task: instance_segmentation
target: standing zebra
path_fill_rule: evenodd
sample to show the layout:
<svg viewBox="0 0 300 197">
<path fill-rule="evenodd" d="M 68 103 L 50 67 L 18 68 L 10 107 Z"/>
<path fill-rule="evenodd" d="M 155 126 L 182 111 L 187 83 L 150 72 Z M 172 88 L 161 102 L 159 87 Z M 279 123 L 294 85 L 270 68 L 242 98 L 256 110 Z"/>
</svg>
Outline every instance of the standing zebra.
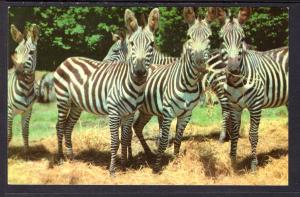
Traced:
<svg viewBox="0 0 300 197">
<path fill-rule="evenodd" d="M 39 32 L 37 25 L 32 24 L 29 29 L 26 29 L 24 35 L 12 24 L 10 29 L 11 35 L 14 41 L 18 43 L 15 53 L 11 56 L 14 67 L 13 69 L 9 71 L 8 78 L 8 143 L 10 143 L 12 136 L 12 130 L 13 120 L 14 116 L 20 114 L 22 117 L 21 124 L 22 122 L 22 133 L 24 144 L 24 152 L 28 158 L 28 150 L 29 146 L 28 142 L 29 128 L 29 123 L 31 115 L 32 110 L 32 106 L 36 98 L 36 94 L 34 86 L 35 82 L 35 73 L 37 53 L 37 44 Z"/>
<path fill-rule="evenodd" d="M 258 141 L 258 129 L 260 121 L 262 109 L 267 108 L 279 107 L 288 103 L 288 56 L 288 50 L 286 50 L 285 54 L 282 58 L 281 64 L 267 55 L 250 50 L 247 50 L 244 41 L 245 35 L 241 25 L 247 20 L 247 17 L 242 17 L 240 13 L 238 18 L 231 17 L 224 20 L 225 23 L 221 29 L 220 34 L 223 39 L 222 47 L 223 46 L 222 52 L 227 63 L 227 81 L 224 87 L 226 96 L 229 100 L 230 110 L 230 116 L 231 126 L 230 130 L 231 138 L 231 149 L 230 154 L 233 165 L 236 163 L 236 154 L 238 138 L 241 120 L 241 116 L 243 109 L 247 108 L 250 113 L 250 125 L 249 138 L 252 150 L 251 170 L 255 172 L 258 162 L 257 160 L 256 149 Z"/>
<path fill-rule="evenodd" d="M 185 128 L 190 119 L 192 110 L 198 102 L 201 90 L 201 86 L 199 84 L 199 74 L 205 70 L 204 65 L 204 60 L 208 57 L 210 42 L 209 37 L 212 33 L 209 24 L 211 21 L 209 16 L 203 20 L 196 19 L 194 11 L 192 8 L 184 8 L 184 16 L 190 27 L 188 31 L 189 40 L 185 42 L 182 54 L 179 60 L 173 63 L 163 66 L 158 66 L 148 78 L 145 90 L 145 97 L 137 118 L 133 125 L 134 130 L 142 145 L 147 155 L 153 155 L 143 136 L 142 131 L 145 126 L 154 114 L 159 117 L 160 129 L 160 135 L 158 151 L 154 172 L 159 172 L 161 167 L 161 157 L 166 148 L 168 141 L 168 137 L 171 121 L 177 117 L 177 121 L 176 136 L 174 144 L 174 152 L 176 155 L 179 151 L 182 136 Z"/>
<path fill-rule="evenodd" d="M 158 8 L 154 8 L 150 13 L 148 20 L 148 25 L 143 29 L 138 26 L 137 20 L 133 12 L 126 8 L 124 19 L 126 26 L 129 32 L 128 43 L 128 56 L 126 62 L 107 61 L 101 62 L 87 58 L 81 57 L 71 57 L 64 61 L 56 70 L 54 74 L 54 79 L 58 110 L 57 132 L 58 140 L 58 155 L 59 159 L 63 157 L 62 144 L 62 138 L 64 133 L 66 138 L 67 157 L 73 157 L 71 138 L 71 134 L 74 126 L 83 110 L 97 115 L 104 114 L 108 114 L 111 136 L 111 151 L 110 174 L 113 176 L 115 172 L 115 165 L 117 152 L 119 145 L 119 134 L 118 132 L 119 126 L 131 121 L 130 115 L 134 113 L 142 102 L 144 95 L 143 93 L 148 73 L 148 68 L 152 61 L 153 56 L 154 32 L 158 28 L 159 14 Z M 122 168 L 125 164 L 125 160 L 122 157 Z M 123 146 L 123 136 L 122 132 L 121 141 Z"/>
<path fill-rule="evenodd" d="M 278 48 L 266 51 L 251 51 L 260 54 L 262 54 L 270 57 L 278 63 L 278 64 L 286 66 L 286 71 L 288 71 L 288 47 L 282 47 Z M 230 140 L 230 135 L 228 135 L 229 130 L 226 130 L 226 121 L 228 118 L 229 112 L 230 111 L 226 110 L 228 100 L 226 96 L 225 96 L 224 93 L 220 94 L 223 97 L 224 101 L 221 109 L 225 111 L 224 112 L 223 124 L 225 125 L 225 129 L 223 129 L 220 135 L 220 139 L 219 137 L 220 142 L 222 142 Z M 225 73 L 220 76 L 222 79 L 227 77 L 226 76 Z M 224 87 L 225 86 L 220 86 L 220 92 L 222 92 L 222 90 Z M 223 105 L 224 106 L 226 107 L 223 109 Z"/>
</svg>

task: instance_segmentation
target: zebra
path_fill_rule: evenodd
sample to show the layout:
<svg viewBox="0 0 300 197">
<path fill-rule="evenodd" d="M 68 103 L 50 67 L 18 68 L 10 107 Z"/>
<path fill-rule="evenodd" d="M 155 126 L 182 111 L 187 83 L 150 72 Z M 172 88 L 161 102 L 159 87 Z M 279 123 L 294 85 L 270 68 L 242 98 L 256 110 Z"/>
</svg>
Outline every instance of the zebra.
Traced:
<svg viewBox="0 0 300 197">
<path fill-rule="evenodd" d="M 148 25 L 144 28 L 139 27 L 134 13 L 128 9 L 125 10 L 125 24 L 129 32 L 128 43 L 128 54 L 126 62 L 108 61 L 101 62 L 83 57 L 71 57 L 67 59 L 58 67 L 54 73 L 54 84 L 57 98 L 58 116 L 57 127 L 58 147 L 58 159 L 63 159 L 62 142 L 63 133 L 66 139 L 66 152 L 68 159 L 73 157 L 71 134 L 74 126 L 80 115 L 83 110 L 97 115 L 104 114 L 108 115 L 111 134 L 111 160 L 109 170 L 111 176 L 115 176 L 115 167 L 117 151 L 119 146 L 119 136 L 118 132 L 119 126 L 131 121 L 130 115 L 136 111 L 143 99 L 143 93 L 148 73 L 149 66 L 152 62 L 154 41 L 154 31 L 158 28 L 159 16 L 159 8 L 154 8 L 150 13 L 148 20 Z M 127 147 L 126 140 L 122 139 L 127 135 L 121 134 L 121 145 Z M 121 166 L 124 167 L 126 159 L 121 158 Z"/>
<path fill-rule="evenodd" d="M 48 72 L 44 74 L 41 79 L 37 82 L 38 90 L 39 96 L 38 94 L 37 102 L 42 103 L 47 103 L 54 102 L 56 98 L 55 99 L 54 81 L 53 82 L 54 78 L 53 72 Z"/>
<path fill-rule="evenodd" d="M 278 64 L 283 65 L 283 63 L 286 67 L 287 72 L 288 70 L 288 59 L 285 59 L 288 52 L 288 47 L 282 47 L 274 49 L 273 49 L 266 51 L 252 51 L 256 53 L 265 55 L 270 57 L 278 63 Z M 225 127 L 226 128 L 222 130 L 220 134 L 219 141 L 222 142 L 228 141 L 230 139 L 230 135 L 227 135 L 226 126 L 226 118 L 228 118 L 229 109 L 224 112 L 226 114 L 224 115 L 223 116 L 223 123 Z M 227 98 L 222 91 L 223 86 L 220 86 L 221 98 L 222 96 L 225 104 L 221 105 L 226 107 L 227 103 Z M 219 76 L 222 78 L 223 82 L 225 77 L 226 80 L 226 76 L 224 72 L 223 73 L 223 74 Z M 223 107 L 221 108 L 224 110 Z M 248 46 L 247 49 L 249 49 Z"/>
<path fill-rule="evenodd" d="M 35 73 L 37 54 L 37 43 L 39 35 L 39 30 L 37 25 L 33 24 L 28 28 L 25 29 L 25 33 L 23 34 L 18 30 L 16 26 L 12 24 L 10 28 L 10 32 L 13 39 L 18 45 L 15 50 L 14 54 L 11 57 L 14 66 L 8 73 L 8 145 L 12 138 L 12 133 L 13 119 L 16 115 L 20 114 L 22 117 L 21 121 L 22 125 L 22 133 L 24 145 L 24 151 L 27 159 L 28 158 L 29 144 L 28 140 L 29 134 L 29 124 L 31 116 L 33 104 L 36 98 L 35 83 Z"/>
<path fill-rule="evenodd" d="M 184 8 L 184 16 L 189 25 L 188 35 L 190 38 L 185 43 L 183 47 L 183 51 L 180 59 L 173 63 L 163 66 L 158 66 L 148 78 L 146 83 L 145 94 L 143 104 L 139 109 L 138 116 L 133 124 L 133 128 L 143 147 L 147 156 L 153 156 L 153 155 L 143 136 L 142 131 L 144 127 L 153 115 L 158 116 L 160 127 L 160 134 L 158 152 L 153 172 L 156 173 L 160 172 L 161 165 L 160 164 L 162 155 L 167 146 L 168 136 L 171 121 L 177 116 L 177 123 L 176 136 L 174 144 L 174 155 L 178 154 L 183 133 L 186 126 L 190 119 L 192 110 L 198 102 L 200 97 L 201 87 L 199 84 L 199 74 L 205 71 L 204 65 L 204 61 L 209 55 L 210 42 L 209 38 L 212 33 L 209 25 L 211 21 L 206 18 L 202 20 L 196 19 L 194 10 L 191 8 Z"/>
<path fill-rule="evenodd" d="M 247 49 L 246 45 L 244 42 L 245 35 L 242 26 L 249 17 L 241 17 L 241 13 L 239 13 L 239 18 L 232 17 L 224 19 L 224 24 L 220 31 L 220 35 L 223 39 L 222 48 L 222 54 L 227 63 L 226 76 L 226 82 L 224 86 L 225 93 L 228 99 L 230 107 L 230 122 L 231 146 L 230 155 L 233 166 L 236 164 L 236 154 L 238 137 L 241 121 L 241 115 L 244 108 L 248 109 L 250 113 L 250 123 L 249 140 L 251 144 L 251 170 L 256 171 L 258 162 L 256 153 L 256 149 L 258 142 L 258 130 L 261 117 L 261 111 L 265 108 L 273 108 L 288 104 L 288 92 L 289 88 L 288 83 L 288 48 L 284 51 L 284 55 L 280 57 L 282 58 L 281 64 L 268 55 Z"/>
</svg>

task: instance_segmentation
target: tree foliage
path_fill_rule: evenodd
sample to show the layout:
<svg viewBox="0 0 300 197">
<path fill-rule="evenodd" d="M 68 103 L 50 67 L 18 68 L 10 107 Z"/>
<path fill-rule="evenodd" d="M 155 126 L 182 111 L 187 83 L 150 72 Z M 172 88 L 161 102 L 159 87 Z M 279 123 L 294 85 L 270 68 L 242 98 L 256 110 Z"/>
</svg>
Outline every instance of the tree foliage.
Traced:
<svg viewBox="0 0 300 197">
<path fill-rule="evenodd" d="M 11 7 L 9 10 L 9 23 L 14 24 L 21 29 L 33 22 L 40 26 L 40 37 L 38 47 L 38 62 L 37 69 L 44 70 L 53 70 L 66 58 L 72 56 L 84 56 L 100 60 L 105 56 L 110 46 L 112 45 L 111 32 L 115 32 L 124 27 L 124 18 L 125 7 Z M 244 26 L 248 43 L 257 47 L 258 50 L 266 50 L 283 46 L 288 44 L 288 8 L 281 8 L 260 7 L 254 9 L 252 15 L 249 20 Z M 160 7 L 160 12 L 161 16 L 159 29 L 156 35 L 156 44 L 163 53 L 174 56 L 179 56 L 181 52 L 183 42 L 187 39 L 186 32 L 189 26 L 184 23 L 182 15 L 182 8 L 172 7 Z M 151 8 L 149 7 L 131 7 L 138 19 L 140 25 L 144 25 Z M 217 22 L 213 22 L 212 27 L 213 32 L 212 43 L 212 47 L 218 48 L 221 41 L 218 34 L 220 26 Z M 200 8 L 198 11 L 198 16 L 204 19 L 207 8 Z M 11 54 L 16 46 L 16 45 L 10 37 L 9 44 Z M 230 8 L 231 13 L 237 14 L 239 8 Z"/>
</svg>

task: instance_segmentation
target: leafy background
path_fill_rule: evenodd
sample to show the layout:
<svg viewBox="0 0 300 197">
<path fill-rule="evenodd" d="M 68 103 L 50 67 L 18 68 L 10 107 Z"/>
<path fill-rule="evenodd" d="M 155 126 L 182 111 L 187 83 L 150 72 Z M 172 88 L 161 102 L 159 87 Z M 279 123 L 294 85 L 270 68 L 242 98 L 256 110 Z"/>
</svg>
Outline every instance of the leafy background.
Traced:
<svg viewBox="0 0 300 197">
<path fill-rule="evenodd" d="M 85 56 L 99 60 L 103 59 L 112 43 L 111 32 L 116 32 L 120 29 L 124 28 L 124 14 L 126 7 L 28 7 L 11 7 L 9 10 L 9 24 L 14 24 L 22 31 L 27 24 L 34 23 L 40 25 L 40 39 L 38 45 L 38 59 L 37 70 L 53 70 L 66 58 L 72 56 Z M 246 42 L 256 47 L 257 50 L 267 50 L 283 46 L 288 44 L 288 9 L 276 7 L 258 7 L 253 9 L 252 15 L 245 25 Z M 182 8 L 174 7 L 160 7 L 161 18 L 158 32 L 156 34 L 156 43 L 160 51 L 166 54 L 174 56 L 180 56 L 182 45 L 186 38 L 186 32 L 189 26 L 184 23 L 182 15 Z M 129 9 L 134 11 L 141 25 L 143 16 L 144 13 L 146 18 L 152 8 L 148 7 L 133 7 Z M 217 48 L 220 44 L 220 40 L 218 33 L 220 26 L 217 22 L 213 22 L 212 27 L 213 32 L 212 43 L 212 48 Z M 204 18 L 207 8 L 197 8 L 199 18 Z M 9 41 L 9 52 L 12 53 L 16 46 L 10 36 Z M 228 8 L 233 14 L 237 14 L 239 8 Z"/>
</svg>

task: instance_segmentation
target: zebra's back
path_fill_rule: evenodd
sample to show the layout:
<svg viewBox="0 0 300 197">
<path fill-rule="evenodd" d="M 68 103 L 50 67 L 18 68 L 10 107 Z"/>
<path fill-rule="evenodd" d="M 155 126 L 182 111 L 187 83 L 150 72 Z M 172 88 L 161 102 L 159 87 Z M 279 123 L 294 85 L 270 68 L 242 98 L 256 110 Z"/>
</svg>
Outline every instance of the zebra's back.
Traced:
<svg viewBox="0 0 300 197">
<path fill-rule="evenodd" d="M 87 58 L 79 57 L 71 57 L 64 61 L 57 69 L 54 74 L 54 78 L 56 86 L 57 99 L 63 99 L 65 93 L 69 94 L 67 98 L 72 98 L 72 102 L 79 106 L 82 110 L 97 114 L 108 114 L 108 103 L 112 100 L 117 103 L 121 100 L 129 97 L 132 95 L 126 95 L 123 90 L 127 75 L 129 74 L 129 70 L 128 65 L 124 62 L 101 62 Z M 123 112 L 126 111 L 125 107 Z"/>
</svg>

